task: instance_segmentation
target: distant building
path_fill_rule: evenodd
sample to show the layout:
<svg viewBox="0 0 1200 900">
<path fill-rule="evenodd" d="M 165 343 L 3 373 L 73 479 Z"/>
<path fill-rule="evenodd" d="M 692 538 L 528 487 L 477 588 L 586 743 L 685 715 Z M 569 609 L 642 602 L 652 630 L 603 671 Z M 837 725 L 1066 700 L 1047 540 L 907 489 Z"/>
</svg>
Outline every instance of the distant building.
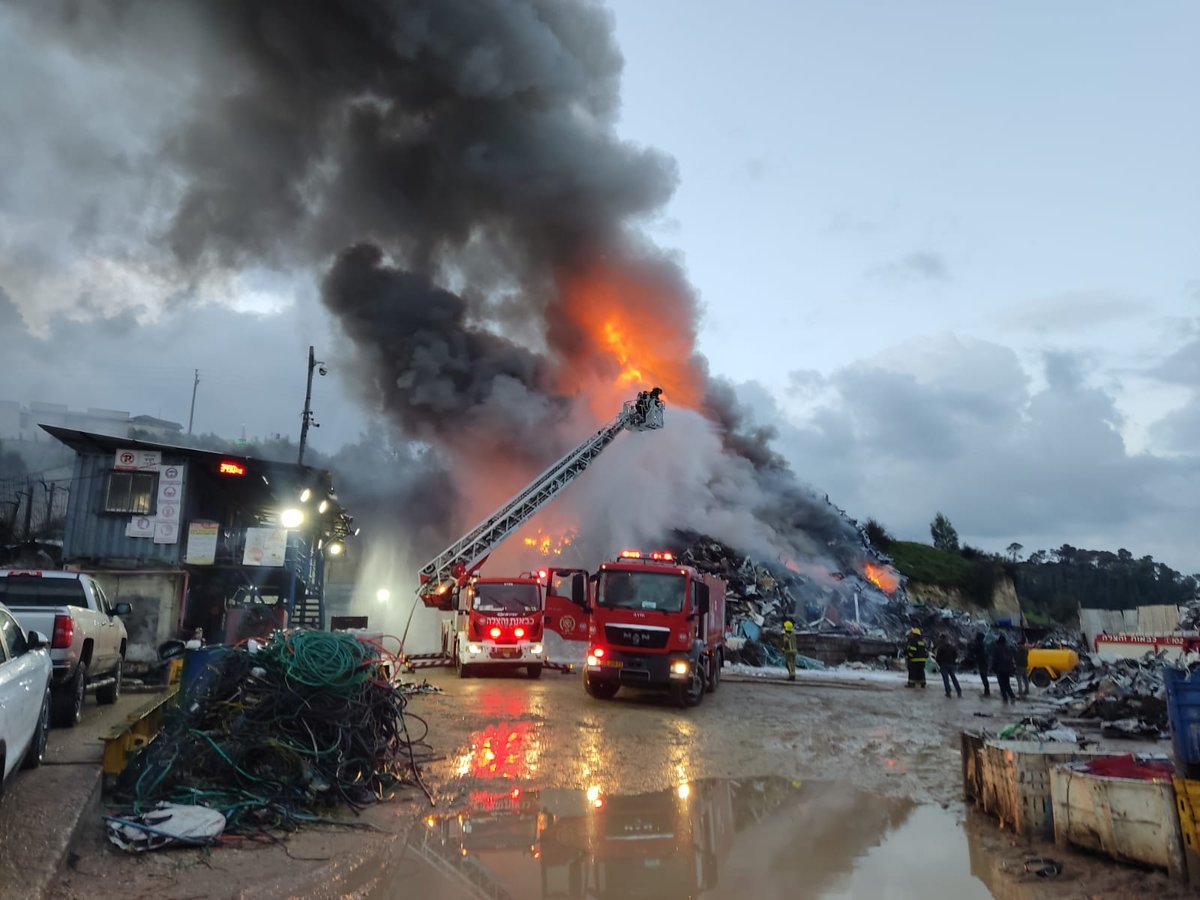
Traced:
<svg viewBox="0 0 1200 900">
<path fill-rule="evenodd" d="M 131 642 L 127 657 L 129 663 L 153 665 L 161 642 L 202 630 L 210 643 L 241 639 L 287 625 L 325 627 L 325 555 L 339 551 L 351 531 L 351 519 L 336 498 L 329 473 L 321 469 L 46 425 L 45 432 L 75 450 L 76 456 L 64 529 L 62 555 L 64 567 L 95 574 L 111 598 L 131 603 L 134 612 L 126 620 Z"/>
<path fill-rule="evenodd" d="M 46 441 L 50 439 L 38 426 L 46 425 L 121 437 L 128 437 L 130 425 L 130 413 L 126 411 L 90 407 L 86 411 L 72 410 L 65 404 L 34 401 L 23 407 L 18 401 L 2 400 L 0 404 L 0 440 L 19 441 Z"/>
</svg>

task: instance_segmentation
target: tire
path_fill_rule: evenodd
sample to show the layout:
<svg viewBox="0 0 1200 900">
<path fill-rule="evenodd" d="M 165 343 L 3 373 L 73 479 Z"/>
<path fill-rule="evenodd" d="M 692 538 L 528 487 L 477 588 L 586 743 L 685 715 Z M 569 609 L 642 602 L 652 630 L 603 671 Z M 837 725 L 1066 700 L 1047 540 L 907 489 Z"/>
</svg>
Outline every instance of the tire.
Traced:
<svg viewBox="0 0 1200 900">
<path fill-rule="evenodd" d="M 723 661 L 719 651 L 712 655 L 712 665 L 706 688 L 707 692 L 712 693 L 718 689 L 720 683 L 721 671 Z"/>
<path fill-rule="evenodd" d="M 113 675 L 114 680 L 112 684 L 106 685 L 96 689 L 95 695 L 97 703 L 103 705 L 110 705 L 115 703 L 119 697 L 122 685 L 123 657 L 119 657 L 118 663 Z"/>
<path fill-rule="evenodd" d="M 44 759 L 47 746 L 50 725 L 51 693 L 47 689 L 40 711 L 36 730 L 27 749 L 21 764 L 22 769 L 34 769 L 40 766 Z"/>
<path fill-rule="evenodd" d="M 526 666 L 525 670 L 527 677 L 531 679 L 536 679 L 540 678 L 544 667 L 540 664 Z"/>
<path fill-rule="evenodd" d="M 1029 679 L 1031 683 L 1040 688 L 1044 688 L 1049 687 L 1053 680 L 1052 677 L 1047 669 L 1039 667 L 1033 670 L 1029 674 Z"/>
<path fill-rule="evenodd" d="M 56 690 L 52 691 L 52 718 L 55 724 L 62 727 L 74 727 L 81 721 L 86 687 L 86 668 L 80 663 L 72 677 Z"/>
<path fill-rule="evenodd" d="M 594 683 L 585 676 L 584 682 L 585 690 L 591 697 L 602 700 L 608 700 L 613 698 L 617 693 L 619 689 L 619 685 L 611 682 L 602 682 Z"/>
<path fill-rule="evenodd" d="M 672 700 L 681 708 L 688 708 L 700 705 L 705 693 L 705 676 L 700 672 L 698 667 L 693 667 L 692 676 L 686 684 L 672 685 L 671 690 Z"/>
</svg>

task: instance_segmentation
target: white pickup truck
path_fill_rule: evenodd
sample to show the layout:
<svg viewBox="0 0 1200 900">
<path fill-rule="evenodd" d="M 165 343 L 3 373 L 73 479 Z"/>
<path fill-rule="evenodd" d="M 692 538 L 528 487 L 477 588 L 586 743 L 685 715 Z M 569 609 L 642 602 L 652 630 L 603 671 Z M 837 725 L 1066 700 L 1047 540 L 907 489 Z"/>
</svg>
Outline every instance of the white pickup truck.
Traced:
<svg viewBox="0 0 1200 900">
<path fill-rule="evenodd" d="M 128 638 L 124 623 L 118 617 L 132 611 L 128 603 L 110 604 L 99 584 L 87 574 L 63 571 L 10 569 L 0 571 L 0 600 L 16 617 L 22 629 L 50 635 L 49 647 L 53 669 L 51 713 L 57 725 L 73 726 L 81 719 L 85 691 L 94 688 L 97 703 L 113 704 L 119 696 Z"/>
</svg>

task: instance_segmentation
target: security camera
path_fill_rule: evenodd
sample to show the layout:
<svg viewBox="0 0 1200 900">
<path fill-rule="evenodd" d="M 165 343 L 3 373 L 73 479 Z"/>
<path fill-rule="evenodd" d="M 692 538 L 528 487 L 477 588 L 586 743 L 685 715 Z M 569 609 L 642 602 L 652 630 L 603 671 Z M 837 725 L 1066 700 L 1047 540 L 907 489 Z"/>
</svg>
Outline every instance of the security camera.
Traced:
<svg viewBox="0 0 1200 900">
<path fill-rule="evenodd" d="M 325 365 L 321 365 L 318 370 L 320 375 L 323 376 L 327 375 L 327 369 Z"/>
</svg>

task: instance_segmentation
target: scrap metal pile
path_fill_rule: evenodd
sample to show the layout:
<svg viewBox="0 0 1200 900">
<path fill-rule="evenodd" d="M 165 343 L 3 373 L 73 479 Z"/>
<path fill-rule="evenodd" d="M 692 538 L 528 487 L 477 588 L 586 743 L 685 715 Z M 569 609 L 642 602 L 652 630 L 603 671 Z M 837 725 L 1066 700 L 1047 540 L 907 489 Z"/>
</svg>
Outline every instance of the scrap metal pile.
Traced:
<svg viewBox="0 0 1200 900">
<path fill-rule="evenodd" d="M 709 537 L 687 535 L 685 545 L 677 551 L 681 560 L 703 572 L 721 577 L 727 584 L 726 604 L 728 621 L 727 648 L 729 660 L 757 666 L 784 664 L 779 648 L 784 620 L 792 619 L 802 644 L 805 635 L 823 635 L 876 640 L 880 655 L 894 655 L 894 645 L 907 631 L 912 613 L 901 585 L 890 595 L 855 572 L 832 572 L 813 566 L 804 566 L 761 563 Z M 806 655 L 802 647 L 797 663 L 802 667 L 823 668 L 823 661 Z"/>
<path fill-rule="evenodd" d="M 430 757 L 422 743 L 428 725 L 406 709 L 406 692 L 392 677 L 395 659 L 380 647 L 343 633 L 295 631 L 275 633 L 264 646 L 212 649 L 201 674 L 189 683 L 160 735 L 133 758 L 118 782 L 115 798 L 126 807 L 116 818 L 127 829 L 153 815 L 160 803 L 205 806 L 225 816 L 224 833 L 260 835 L 292 830 L 305 821 L 328 821 L 339 806 L 356 810 L 392 795 L 403 785 L 423 786 L 417 765 Z"/>
<path fill-rule="evenodd" d="M 1168 726 L 1165 688 L 1162 672 L 1162 657 L 1151 652 L 1138 659 L 1103 660 L 1096 656 L 1081 655 L 1080 666 L 1074 671 L 1062 676 L 1047 689 L 1048 694 L 1059 699 L 1059 709 L 1071 716 L 1084 719 L 1098 719 L 1103 722 L 1102 734 L 1116 737 L 1160 737 L 1166 734 Z"/>
</svg>

